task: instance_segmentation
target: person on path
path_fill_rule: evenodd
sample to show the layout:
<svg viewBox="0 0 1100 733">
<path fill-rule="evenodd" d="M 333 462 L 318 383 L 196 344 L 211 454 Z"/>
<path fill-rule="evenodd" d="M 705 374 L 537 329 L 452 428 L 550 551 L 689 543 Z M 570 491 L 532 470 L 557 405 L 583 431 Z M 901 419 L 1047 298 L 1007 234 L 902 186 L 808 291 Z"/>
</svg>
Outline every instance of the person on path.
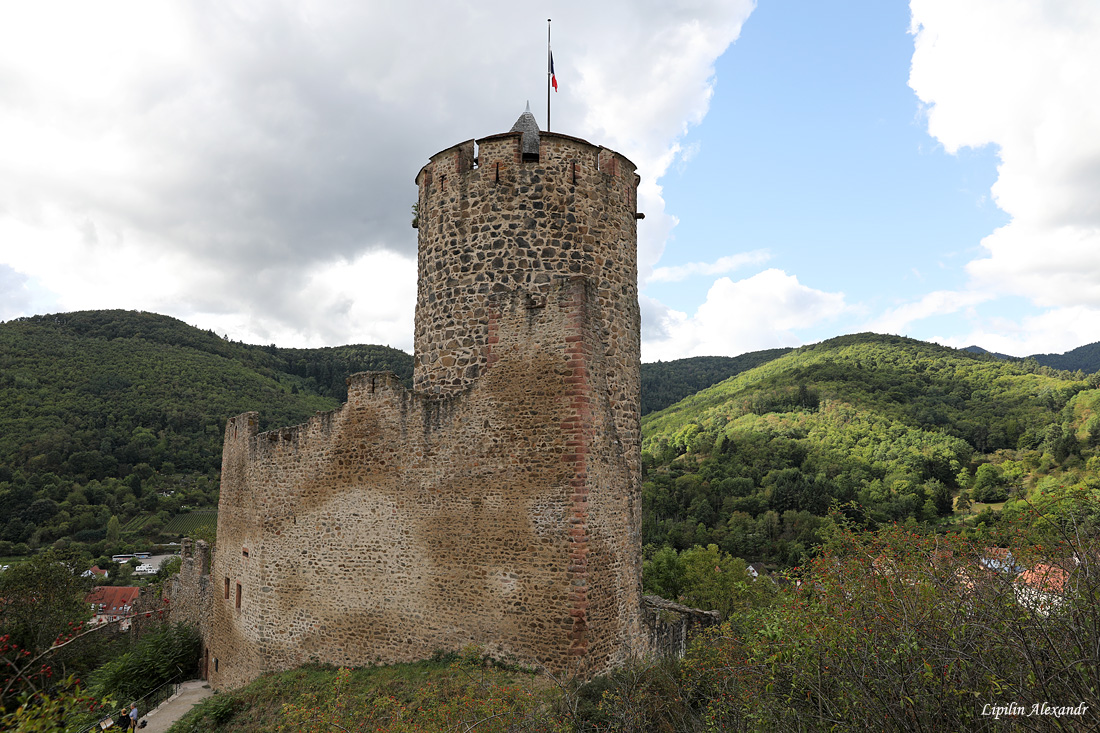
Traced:
<svg viewBox="0 0 1100 733">
<path fill-rule="evenodd" d="M 131 704 L 129 714 L 129 728 L 133 730 L 137 730 L 138 716 L 138 711 L 137 707 L 136 702 Z"/>
</svg>

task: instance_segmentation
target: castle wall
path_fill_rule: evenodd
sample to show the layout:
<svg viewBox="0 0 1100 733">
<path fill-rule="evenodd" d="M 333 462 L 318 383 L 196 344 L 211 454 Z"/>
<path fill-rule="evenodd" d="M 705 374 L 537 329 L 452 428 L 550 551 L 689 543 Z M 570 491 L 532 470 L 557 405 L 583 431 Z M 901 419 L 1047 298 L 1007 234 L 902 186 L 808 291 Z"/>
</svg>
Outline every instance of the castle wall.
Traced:
<svg viewBox="0 0 1100 733">
<path fill-rule="evenodd" d="M 210 606 L 211 594 L 209 585 L 210 569 L 213 551 L 204 541 L 193 542 L 190 538 L 184 538 L 181 550 L 181 564 L 179 573 L 170 577 L 167 582 L 172 623 L 180 622 L 198 628 L 204 619 Z"/>
<path fill-rule="evenodd" d="M 197 622 L 204 642 L 204 665 L 215 687 L 237 687 L 261 673 L 316 661 L 345 665 L 414 660 L 473 643 L 500 657 L 543 665 L 554 672 L 589 676 L 648 651 L 657 637 L 641 604 L 640 489 L 640 344 L 636 262 L 636 175 L 629 159 L 566 135 L 539 133 L 538 160 L 524 159 L 518 131 L 462 143 L 434 156 L 419 173 L 419 268 L 413 391 L 405 390 L 392 374 L 364 373 L 350 377 L 348 403 L 298 426 L 258 434 L 255 412 L 231 418 L 225 430 L 217 552 L 209 564 L 188 547 L 180 580 L 172 586 L 174 619 Z"/>
<path fill-rule="evenodd" d="M 203 637 L 211 653 L 210 679 L 218 688 L 243 684 L 263 671 L 293 667 L 312 660 L 349 665 L 413 660 L 473 643 L 496 655 L 541 664 L 557 672 L 594 674 L 642 650 L 639 556 L 632 455 L 617 431 L 605 367 L 604 314 L 597 286 L 591 279 L 555 277 L 534 294 L 524 289 L 500 291 L 486 299 L 485 368 L 466 389 L 441 399 L 405 390 L 391 374 L 365 373 L 349 378 L 349 403 L 297 427 L 257 434 L 254 413 L 231 419 L 226 430 L 217 552 L 208 586 L 214 590 Z"/>
</svg>

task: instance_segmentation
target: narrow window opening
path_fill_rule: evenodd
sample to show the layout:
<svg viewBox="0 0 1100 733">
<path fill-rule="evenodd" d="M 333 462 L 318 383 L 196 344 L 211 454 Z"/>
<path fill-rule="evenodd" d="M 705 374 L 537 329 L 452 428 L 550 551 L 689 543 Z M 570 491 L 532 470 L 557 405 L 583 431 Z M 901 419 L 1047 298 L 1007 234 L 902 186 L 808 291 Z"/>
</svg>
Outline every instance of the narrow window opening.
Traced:
<svg viewBox="0 0 1100 733">
<path fill-rule="evenodd" d="M 495 178 L 494 181 L 499 183 L 499 178 L 500 162 L 498 161 L 494 163 Z"/>
<path fill-rule="evenodd" d="M 441 192 L 445 192 L 446 179 L 446 175 L 442 175 L 440 179 L 441 189 L 440 187 Z"/>
<path fill-rule="evenodd" d="M 242 552 L 244 558 L 248 558 L 249 556 L 249 551 L 247 548 L 243 548 Z"/>
<path fill-rule="evenodd" d="M 236 592 L 235 605 L 236 609 L 240 609 L 242 600 L 242 588 L 240 583 L 236 583 Z"/>
<path fill-rule="evenodd" d="M 224 599 L 228 600 L 230 596 L 230 580 L 227 576 L 224 579 Z"/>
<path fill-rule="evenodd" d="M 219 662 L 218 658 L 214 658 L 214 666 L 215 672 L 217 672 L 219 667 Z"/>
</svg>

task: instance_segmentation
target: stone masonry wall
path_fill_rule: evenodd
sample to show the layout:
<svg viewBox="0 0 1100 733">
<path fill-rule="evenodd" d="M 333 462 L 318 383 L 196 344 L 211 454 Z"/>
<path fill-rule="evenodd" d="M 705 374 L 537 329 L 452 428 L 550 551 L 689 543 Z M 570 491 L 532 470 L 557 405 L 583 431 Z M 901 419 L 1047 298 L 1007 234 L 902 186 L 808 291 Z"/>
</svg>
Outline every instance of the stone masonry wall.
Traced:
<svg viewBox="0 0 1100 733">
<path fill-rule="evenodd" d="M 638 530 L 628 524 L 638 498 L 629 493 L 631 469 L 607 406 L 605 379 L 591 365 L 603 347 L 596 337 L 600 311 L 589 280 L 556 278 L 537 303 L 523 291 L 499 293 L 490 300 L 490 348 L 483 377 L 460 394 L 437 400 L 404 389 L 392 374 L 364 373 L 349 379 L 349 403 L 297 427 L 257 435 L 254 413 L 236 417 L 227 425 L 217 554 L 210 582 L 214 598 L 204 638 L 212 656 L 210 679 L 217 687 L 238 686 L 267 670 L 293 667 L 312 660 L 351 665 L 414 660 L 473 643 L 496 655 L 544 665 L 557 672 L 592 674 L 642 652 Z"/>
<path fill-rule="evenodd" d="M 552 671 L 590 676 L 650 650 L 651 636 L 643 620 L 640 581 L 640 357 L 636 262 L 636 174 L 630 161 L 611 151 L 565 135 L 541 133 L 538 161 L 522 160 L 519 132 L 459 144 L 434 156 L 419 174 L 419 271 L 413 391 L 405 390 L 391 373 L 363 373 L 350 377 L 348 403 L 301 425 L 259 434 L 254 412 L 236 416 L 225 427 L 217 552 L 205 580 L 187 563 L 175 594 L 197 606 L 210 680 L 217 687 L 237 687 L 261 673 L 316 661 L 349 665 L 413 660 L 473 643 L 498 656 L 543 665 Z"/>
<path fill-rule="evenodd" d="M 489 295 L 521 287 L 536 295 L 556 275 L 579 275 L 592 278 L 605 321 L 600 325 L 610 402 L 621 435 L 630 442 L 639 441 L 640 321 L 637 290 L 636 223 L 638 177 L 633 164 L 618 153 L 570 136 L 541 132 L 539 161 L 522 161 L 520 132 L 490 136 L 476 141 L 467 141 L 436 154 L 417 176 L 419 191 L 418 295 L 415 331 L 414 389 L 430 394 L 453 394 L 473 382 L 485 367 L 488 347 L 487 306 Z"/>
</svg>

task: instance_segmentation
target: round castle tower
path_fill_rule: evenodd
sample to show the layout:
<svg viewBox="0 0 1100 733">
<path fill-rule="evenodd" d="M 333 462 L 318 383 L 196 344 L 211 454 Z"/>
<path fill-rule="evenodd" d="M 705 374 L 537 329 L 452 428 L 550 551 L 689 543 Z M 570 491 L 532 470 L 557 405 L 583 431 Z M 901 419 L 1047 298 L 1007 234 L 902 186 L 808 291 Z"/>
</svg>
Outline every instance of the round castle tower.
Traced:
<svg viewBox="0 0 1100 733">
<path fill-rule="evenodd" d="M 636 233 L 638 177 L 633 163 L 622 155 L 571 136 L 540 131 L 529 107 L 509 132 L 461 143 L 434 155 L 415 178 L 418 185 L 418 292 L 415 325 L 414 390 L 441 397 L 463 390 L 484 371 L 490 351 L 488 317 L 493 295 L 522 288 L 536 298 L 557 278 L 582 277 L 593 281 L 605 331 L 603 338 L 612 403 L 624 443 L 637 441 L 640 368 L 640 319 L 637 290 Z"/>
<path fill-rule="evenodd" d="M 362 373 L 350 378 L 348 404 L 296 426 L 259 434 L 255 412 L 230 419 L 225 430 L 217 553 L 209 570 L 188 565 L 175 609 L 194 609 L 217 687 L 241 685 L 265 671 L 291 668 L 312 659 L 353 667 L 375 660 L 400 663 L 474 643 L 501 657 L 541 663 L 554 672 L 590 676 L 678 638 L 662 631 L 641 596 L 640 316 L 636 287 L 636 166 L 615 152 L 570 136 L 540 132 L 529 109 L 509 132 L 464 142 L 434 155 L 419 173 L 419 271 L 413 391 L 405 390 L 392 374 Z"/>
</svg>

